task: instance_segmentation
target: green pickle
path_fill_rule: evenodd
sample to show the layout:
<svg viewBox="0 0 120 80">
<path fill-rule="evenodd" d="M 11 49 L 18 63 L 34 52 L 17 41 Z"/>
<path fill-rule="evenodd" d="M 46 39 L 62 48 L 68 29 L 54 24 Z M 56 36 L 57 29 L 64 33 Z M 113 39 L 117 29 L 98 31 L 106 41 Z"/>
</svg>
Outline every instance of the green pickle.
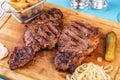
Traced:
<svg viewBox="0 0 120 80">
<path fill-rule="evenodd" d="M 113 61 L 115 58 L 115 52 L 117 39 L 115 32 L 111 31 L 110 33 L 109 31 L 106 37 L 106 45 L 105 58 L 106 61 Z"/>
</svg>

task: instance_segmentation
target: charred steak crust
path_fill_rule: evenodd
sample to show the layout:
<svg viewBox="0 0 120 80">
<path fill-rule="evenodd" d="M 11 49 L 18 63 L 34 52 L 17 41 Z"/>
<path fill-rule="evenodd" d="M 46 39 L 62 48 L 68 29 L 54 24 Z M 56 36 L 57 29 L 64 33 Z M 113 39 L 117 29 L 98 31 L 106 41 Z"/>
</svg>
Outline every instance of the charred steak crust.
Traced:
<svg viewBox="0 0 120 80">
<path fill-rule="evenodd" d="M 32 23 L 39 24 L 43 24 L 52 23 L 52 25 L 56 26 L 61 25 L 59 24 L 63 21 L 61 20 L 63 16 L 63 14 L 60 10 L 56 8 L 53 8 L 47 11 L 41 12 L 40 15 L 36 18 L 34 18 L 36 19 L 32 21 Z"/>
<path fill-rule="evenodd" d="M 39 50 L 44 49 L 52 49 L 56 44 L 60 35 L 60 27 L 59 27 L 62 22 L 62 18 L 63 16 L 62 12 L 58 9 L 57 8 L 53 8 L 47 11 L 42 11 L 39 16 L 34 19 L 36 20 L 34 20 L 30 23 L 26 25 L 25 25 L 24 29 L 25 29 L 24 37 L 25 47 L 24 46 L 22 47 L 15 47 L 13 52 L 10 57 L 8 61 L 9 66 L 11 70 L 15 69 L 19 67 L 21 67 L 28 63 L 29 61 L 33 59 L 34 56 Z"/>
<path fill-rule="evenodd" d="M 58 43 L 58 50 L 54 61 L 55 63 L 56 69 L 62 71 L 64 71 L 73 72 L 77 66 L 81 64 L 82 60 L 88 55 L 95 49 L 96 49 L 97 46 L 99 42 L 99 32 L 98 28 L 93 27 L 89 24 L 85 23 L 87 22 L 79 21 L 74 21 L 69 24 L 65 25 L 61 35 L 60 36 Z"/>
<path fill-rule="evenodd" d="M 15 69 L 19 67 L 23 66 L 31 60 L 33 59 L 33 52 L 31 48 L 26 46 L 22 47 L 15 47 L 12 54 L 11 55 L 9 60 L 8 63 L 11 70 Z"/>
</svg>

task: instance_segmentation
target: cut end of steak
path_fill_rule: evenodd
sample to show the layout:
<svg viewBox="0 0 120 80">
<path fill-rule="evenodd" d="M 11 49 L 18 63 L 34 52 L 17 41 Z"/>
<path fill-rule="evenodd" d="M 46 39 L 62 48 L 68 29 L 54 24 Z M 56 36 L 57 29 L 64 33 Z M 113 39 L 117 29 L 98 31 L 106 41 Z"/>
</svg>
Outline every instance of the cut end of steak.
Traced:
<svg viewBox="0 0 120 80">
<path fill-rule="evenodd" d="M 77 66 L 79 66 L 84 58 L 88 55 L 95 49 L 96 49 L 97 46 L 99 42 L 99 32 L 98 28 L 93 27 L 89 24 L 83 21 L 74 21 L 69 24 L 65 25 L 61 35 L 60 36 L 58 43 L 58 51 L 55 58 L 55 63 L 56 69 L 62 71 L 66 71 L 73 72 Z"/>
<path fill-rule="evenodd" d="M 32 49 L 26 46 L 24 47 L 15 47 L 13 53 L 12 53 L 8 62 L 10 69 L 12 70 L 17 68 L 23 66 L 31 60 L 33 59 L 33 53 Z"/>
</svg>

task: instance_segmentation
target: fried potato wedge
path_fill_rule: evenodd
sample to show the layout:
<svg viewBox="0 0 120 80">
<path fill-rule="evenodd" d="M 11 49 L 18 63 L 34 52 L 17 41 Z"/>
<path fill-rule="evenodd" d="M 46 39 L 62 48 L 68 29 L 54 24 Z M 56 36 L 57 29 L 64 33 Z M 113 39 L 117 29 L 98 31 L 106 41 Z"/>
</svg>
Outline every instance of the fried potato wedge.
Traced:
<svg viewBox="0 0 120 80">
<path fill-rule="evenodd" d="M 11 6 L 17 10 L 23 10 L 41 1 L 42 0 L 11 0 L 9 3 Z"/>
<path fill-rule="evenodd" d="M 23 3 L 13 2 L 9 2 L 10 5 L 17 10 L 23 10 L 28 7 L 29 7 L 29 3 Z"/>
<path fill-rule="evenodd" d="M 30 6 L 31 6 L 39 2 L 38 0 L 34 1 L 30 1 L 29 4 L 30 2 Z"/>
</svg>

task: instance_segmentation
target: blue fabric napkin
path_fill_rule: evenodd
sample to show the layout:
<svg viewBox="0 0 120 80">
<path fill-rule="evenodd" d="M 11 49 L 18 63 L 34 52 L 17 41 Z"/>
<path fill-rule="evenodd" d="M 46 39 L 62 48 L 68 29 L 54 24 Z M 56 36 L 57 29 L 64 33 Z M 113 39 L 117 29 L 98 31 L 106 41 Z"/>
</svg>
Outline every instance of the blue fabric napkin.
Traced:
<svg viewBox="0 0 120 80">
<path fill-rule="evenodd" d="M 74 9 L 76 10 L 87 13 L 93 15 L 103 18 L 114 21 L 119 22 L 120 22 L 120 0 L 108 0 L 108 5 L 105 9 L 101 9 L 101 10 L 91 8 L 79 9 Z M 47 0 L 47 2 L 55 4 L 61 6 L 68 8 L 71 8 L 70 3 L 71 0 Z"/>
</svg>

